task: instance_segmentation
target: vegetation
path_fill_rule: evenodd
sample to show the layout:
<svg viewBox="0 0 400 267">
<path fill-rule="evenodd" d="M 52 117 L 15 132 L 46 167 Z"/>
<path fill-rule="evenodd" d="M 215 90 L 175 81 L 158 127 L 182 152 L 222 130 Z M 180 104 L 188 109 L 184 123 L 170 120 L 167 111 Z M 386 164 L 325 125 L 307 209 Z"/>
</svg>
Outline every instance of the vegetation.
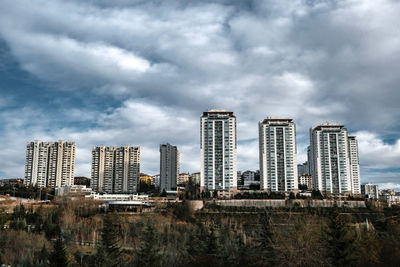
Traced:
<svg viewBox="0 0 400 267">
<path fill-rule="evenodd" d="M 49 200 L 53 200 L 54 198 L 54 189 L 46 188 L 40 188 L 36 186 L 27 186 L 20 184 L 6 184 L 2 186 L 0 186 L 0 195 L 9 195 L 15 197 L 34 199 Z"/>
<path fill-rule="evenodd" d="M 222 207 L 208 204 L 201 210 L 195 213 L 191 212 L 187 201 L 165 204 L 151 213 L 132 214 L 128 213 L 105 213 L 96 202 L 85 200 L 72 201 L 62 200 L 49 205 L 39 206 L 33 209 L 20 205 L 16 205 L 12 214 L 0 214 L 0 262 L 14 266 L 262 266 L 395 266 L 400 260 L 400 209 L 396 207 L 381 209 L 376 207 L 355 209 L 341 208 L 280 208 L 274 209 L 235 207 Z"/>
</svg>

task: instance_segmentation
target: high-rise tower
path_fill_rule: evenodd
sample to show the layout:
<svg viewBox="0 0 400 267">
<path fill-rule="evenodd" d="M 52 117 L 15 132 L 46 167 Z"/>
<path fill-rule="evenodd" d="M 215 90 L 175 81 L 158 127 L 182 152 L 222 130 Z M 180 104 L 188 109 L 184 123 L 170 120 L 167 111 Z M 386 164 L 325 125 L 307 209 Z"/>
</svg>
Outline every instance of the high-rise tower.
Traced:
<svg viewBox="0 0 400 267">
<path fill-rule="evenodd" d="M 177 147 L 169 144 L 161 144 L 160 147 L 160 191 L 167 190 L 165 191 L 176 190 L 177 186 L 177 181 L 179 174 L 179 153 Z"/>
<path fill-rule="evenodd" d="M 359 155 L 358 152 L 358 144 L 357 140 L 355 136 L 348 136 L 349 146 L 349 150 L 350 170 L 351 177 L 352 193 L 355 194 L 361 194 L 360 179 Z"/>
<path fill-rule="evenodd" d="M 290 191 L 298 189 L 298 181 L 296 153 L 296 132 L 295 125 L 292 119 L 280 118 L 267 118 L 259 122 L 259 140 L 260 174 L 260 189 L 275 191 Z"/>
<path fill-rule="evenodd" d="M 101 146 L 92 148 L 92 174 L 91 185 L 92 189 L 99 192 L 114 193 L 134 193 L 138 191 L 138 185 L 140 170 L 140 147 L 122 146 L 124 147 L 110 147 Z"/>
<path fill-rule="evenodd" d="M 319 190 L 325 193 L 348 193 L 352 191 L 351 178 L 351 172 L 349 156 L 349 146 L 347 129 L 343 125 L 328 124 L 320 125 L 310 129 L 312 164 L 312 169 L 313 189 Z"/>
<path fill-rule="evenodd" d="M 26 154 L 25 175 L 25 184 L 36 185 L 40 187 L 50 187 L 54 188 L 66 185 L 74 185 L 74 174 L 75 154 L 76 146 L 74 142 L 66 142 L 62 141 L 54 142 L 43 142 L 35 141 L 27 144 Z"/>
<path fill-rule="evenodd" d="M 233 113 L 225 110 L 209 110 L 211 111 L 204 112 L 200 120 L 200 139 L 201 161 L 201 170 L 200 185 L 202 190 L 237 190 L 237 162 L 236 164 L 237 155 L 236 118 Z"/>
</svg>

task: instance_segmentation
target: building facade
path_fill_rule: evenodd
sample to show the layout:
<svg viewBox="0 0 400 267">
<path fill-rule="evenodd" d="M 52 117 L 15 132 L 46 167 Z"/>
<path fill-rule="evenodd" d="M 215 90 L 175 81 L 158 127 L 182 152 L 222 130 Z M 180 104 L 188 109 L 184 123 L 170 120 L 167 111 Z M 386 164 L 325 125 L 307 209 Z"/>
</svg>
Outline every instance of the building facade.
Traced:
<svg viewBox="0 0 400 267">
<path fill-rule="evenodd" d="M 197 185 L 200 185 L 200 172 L 195 172 L 197 173 L 192 173 L 190 179 L 191 177 L 192 182 Z"/>
<path fill-rule="evenodd" d="M 260 173 L 260 190 L 281 191 L 292 191 L 298 189 L 298 179 L 296 153 L 296 132 L 295 125 L 292 119 L 280 118 L 268 118 L 259 122 L 259 151 Z"/>
<path fill-rule="evenodd" d="M 65 142 L 61 140 L 57 142 L 41 142 L 37 141 L 28 143 L 26 149 L 25 180 L 25 184 L 30 185 L 36 185 L 40 187 L 49 187 L 54 188 L 74 184 L 74 176 L 75 154 L 76 146 L 74 142 Z"/>
<path fill-rule="evenodd" d="M 366 183 L 368 184 L 362 184 L 360 190 L 362 195 L 368 197 L 366 198 L 377 199 L 379 198 L 379 190 L 378 185 L 370 184 Z"/>
<path fill-rule="evenodd" d="M 298 172 L 298 176 L 305 175 L 305 174 L 309 174 L 311 173 L 310 171 L 310 167 L 308 163 L 308 161 L 302 164 L 298 164 L 297 166 Z"/>
<path fill-rule="evenodd" d="M 313 171 L 312 169 L 313 189 L 322 191 L 324 193 L 336 194 L 351 193 L 352 191 L 351 176 L 351 169 L 349 155 L 349 146 L 347 129 L 343 125 L 329 124 L 320 125 L 310 129 L 312 163 Z"/>
<path fill-rule="evenodd" d="M 179 185 L 183 185 L 182 186 L 188 183 L 189 182 L 190 174 L 188 173 L 180 173 L 179 175 L 177 184 Z"/>
<path fill-rule="evenodd" d="M 204 112 L 200 119 L 200 145 L 201 155 L 200 186 L 201 190 L 207 190 L 211 191 L 216 190 L 233 191 L 237 189 L 237 148 L 236 125 L 236 118 L 233 113 L 225 110 L 211 110 L 207 112 Z"/>
<path fill-rule="evenodd" d="M 350 173 L 351 179 L 352 193 L 355 194 L 361 194 L 360 181 L 360 173 L 359 158 L 358 147 L 358 143 L 355 136 L 348 136 L 349 148 Z"/>
<path fill-rule="evenodd" d="M 301 174 L 303 175 L 299 175 L 298 179 L 298 183 L 299 185 L 303 185 L 307 186 L 307 189 L 311 189 L 312 187 L 312 179 L 310 174 Z"/>
<path fill-rule="evenodd" d="M 169 144 L 161 144 L 160 147 L 160 191 L 166 190 L 167 191 L 176 190 L 177 186 L 177 181 L 179 177 L 180 164 L 179 157 L 179 152 L 176 146 L 173 146 Z"/>
<path fill-rule="evenodd" d="M 140 171 L 140 147 L 125 146 L 121 147 L 113 147 L 99 146 L 97 147 L 93 147 L 92 152 L 92 163 L 91 186 L 94 191 L 109 193 L 136 193 L 138 190 L 138 186 Z"/>
</svg>

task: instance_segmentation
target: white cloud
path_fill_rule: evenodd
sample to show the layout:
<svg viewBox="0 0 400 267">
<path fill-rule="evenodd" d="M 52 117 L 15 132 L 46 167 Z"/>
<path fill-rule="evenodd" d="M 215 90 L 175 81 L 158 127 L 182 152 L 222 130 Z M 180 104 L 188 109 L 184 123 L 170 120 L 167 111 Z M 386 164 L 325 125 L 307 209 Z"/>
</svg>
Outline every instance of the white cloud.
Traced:
<svg viewBox="0 0 400 267">
<path fill-rule="evenodd" d="M 198 170 L 199 117 L 202 111 L 211 108 L 224 108 L 234 111 L 237 116 L 239 148 L 239 169 L 258 169 L 257 122 L 268 116 L 288 116 L 296 121 L 298 133 L 299 162 L 305 159 L 309 128 L 326 121 L 337 121 L 359 135 L 361 163 L 365 174 L 373 169 L 396 168 L 399 157 L 399 142 L 385 143 L 380 134 L 381 130 L 398 132 L 400 111 L 398 107 L 399 92 L 400 42 L 397 25 L 400 4 L 394 1 L 377 0 L 343 1 L 255 1 L 252 6 L 236 1 L 213 2 L 173 1 L 113 1 L 29 1 L 7 0 L 0 3 L 0 35 L 20 65 L 32 75 L 51 82 L 54 91 L 61 90 L 87 98 L 84 107 L 65 104 L 61 95 L 59 111 L 52 114 L 46 113 L 46 103 L 33 103 L 29 106 L 7 109 L 2 100 L 9 95 L 17 103 L 12 91 L 2 92 L 0 117 L 4 125 L 0 133 L 7 147 L 0 155 L 3 159 L 10 155 L 10 161 L 0 161 L 0 169 L 9 176 L 14 173 L 18 164 L 23 165 L 25 142 L 34 139 L 68 139 L 76 141 L 79 147 L 77 172 L 89 173 L 90 147 L 97 144 L 114 145 L 130 144 L 143 146 L 143 169 L 150 172 L 157 171 L 158 143 L 169 142 L 182 148 L 183 170 Z M 51 92 L 56 98 L 58 92 Z"/>
<path fill-rule="evenodd" d="M 372 132 L 364 131 L 354 133 L 357 137 L 359 146 L 360 162 L 361 166 L 365 168 L 377 169 L 394 168 L 399 168 L 400 158 L 400 139 L 398 139 L 392 144 L 386 143 L 380 138 L 378 134 Z"/>
</svg>

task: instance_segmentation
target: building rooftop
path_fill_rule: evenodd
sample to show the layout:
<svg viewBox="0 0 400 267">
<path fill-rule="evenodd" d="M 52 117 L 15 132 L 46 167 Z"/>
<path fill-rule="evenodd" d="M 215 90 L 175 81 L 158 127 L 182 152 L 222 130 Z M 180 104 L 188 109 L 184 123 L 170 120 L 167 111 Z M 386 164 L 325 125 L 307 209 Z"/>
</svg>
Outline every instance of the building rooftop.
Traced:
<svg viewBox="0 0 400 267">
<path fill-rule="evenodd" d="M 326 124 L 322 124 L 317 126 L 312 129 L 315 130 L 320 130 L 324 128 L 344 128 L 344 126 L 339 124 L 333 123 L 329 123 L 327 122 Z"/>
<path fill-rule="evenodd" d="M 233 116 L 233 112 L 221 109 L 211 109 L 211 110 L 204 112 L 203 111 L 203 116 L 208 116 L 210 114 L 214 114 L 229 115 Z"/>
<path fill-rule="evenodd" d="M 285 122 L 290 123 L 288 122 L 293 122 L 293 119 L 281 117 L 268 117 L 262 121 L 263 124 L 267 123 L 278 122 Z"/>
</svg>

